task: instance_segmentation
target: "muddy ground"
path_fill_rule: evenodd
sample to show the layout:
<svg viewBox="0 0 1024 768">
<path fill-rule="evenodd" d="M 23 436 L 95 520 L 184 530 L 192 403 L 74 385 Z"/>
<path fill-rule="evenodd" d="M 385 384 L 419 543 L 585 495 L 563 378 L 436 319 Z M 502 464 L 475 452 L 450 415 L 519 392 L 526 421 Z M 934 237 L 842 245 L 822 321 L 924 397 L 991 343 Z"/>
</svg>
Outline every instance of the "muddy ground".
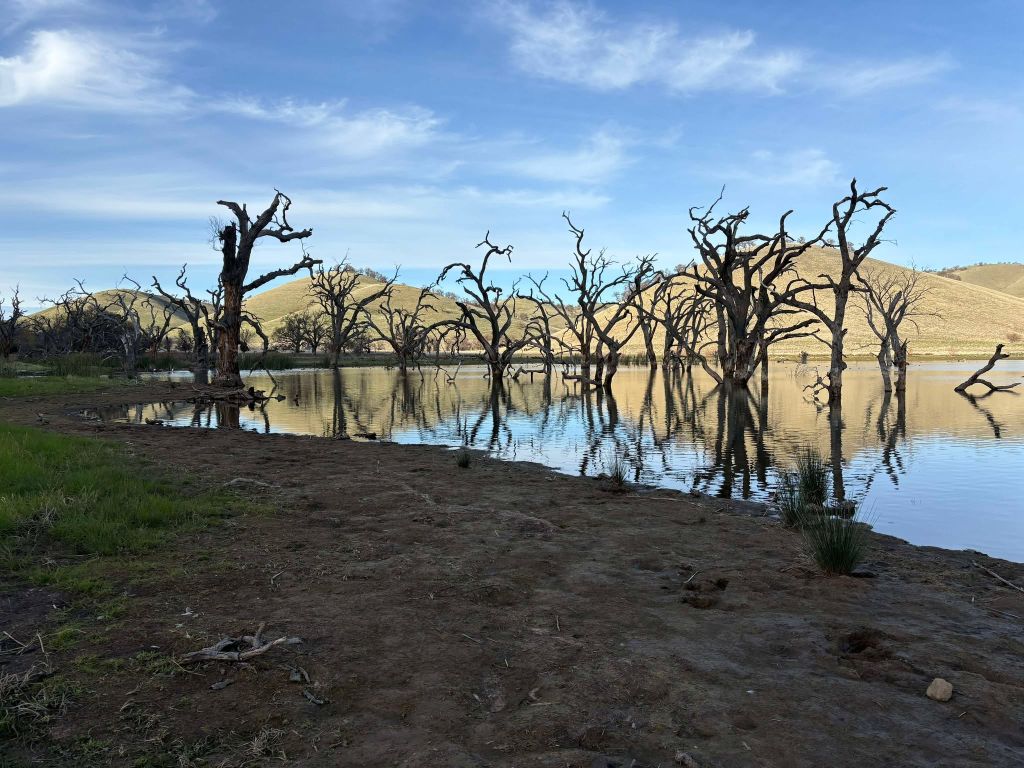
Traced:
<svg viewBox="0 0 1024 768">
<path fill-rule="evenodd" d="M 46 764 L 184 765 L 437 766 L 1024 766 L 1024 596 L 972 565 L 972 559 L 1023 585 L 1024 567 L 971 553 L 914 547 L 891 537 L 873 536 L 862 577 L 823 577 L 806 558 L 799 536 L 767 518 L 738 513 L 728 502 L 662 491 L 611 492 L 603 482 L 480 457 L 461 470 L 446 449 L 220 431 L 95 424 L 71 415 L 82 407 L 181 395 L 158 386 L 39 401 L 0 401 L 0 420 L 30 424 L 44 411 L 52 429 L 119 440 L 171 470 L 248 489 L 273 509 L 180 537 L 145 570 L 125 572 L 124 611 L 113 628 L 92 632 L 94 617 L 78 616 L 86 642 L 52 654 L 53 663 L 82 680 L 66 714 L 49 724 L 49 739 L 28 750 L 8 744 L 12 755 Z M 23 639 L 48 630 L 67 596 L 6 581 L 0 601 L 0 629 Z M 227 636 L 251 632 L 263 622 L 267 637 L 299 636 L 302 643 L 277 647 L 245 665 L 213 663 L 182 668 L 170 660 Z M 924 696 L 933 677 L 944 677 L 956 687 L 952 700 L 942 704 Z M 25 655 L 0 657 L 10 664 L 26 664 Z"/>
</svg>

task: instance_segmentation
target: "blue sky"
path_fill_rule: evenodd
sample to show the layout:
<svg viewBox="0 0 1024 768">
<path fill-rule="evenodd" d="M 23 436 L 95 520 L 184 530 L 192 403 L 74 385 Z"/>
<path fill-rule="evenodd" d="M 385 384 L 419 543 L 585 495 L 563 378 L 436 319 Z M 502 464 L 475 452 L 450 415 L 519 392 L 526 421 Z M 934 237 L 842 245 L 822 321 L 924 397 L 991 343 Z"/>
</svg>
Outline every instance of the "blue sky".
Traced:
<svg viewBox="0 0 1024 768">
<path fill-rule="evenodd" d="M 865 186 L 886 185 L 898 212 L 882 257 L 930 268 L 977 261 L 1019 260 L 1024 201 L 1018 178 L 1024 161 L 1024 7 L 1016 0 L 964 2 L 748 2 L 550 3 L 485 0 L 429 4 L 400 0 L 280 3 L 171 0 L 155 3 L 108 0 L 0 0 L 0 293 L 19 283 L 27 299 L 59 292 L 76 277 L 99 289 L 126 272 L 145 284 L 154 273 L 168 279 L 187 261 L 197 288 L 214 279 L 217 255 L 207 241 L 218 197 L 264 206 L 278 187 L 293 197 L 292 223 L 315 228 L 310 251 L 329 262 L 348 253 L 353 263 L 385 269 L 400 263 L 408 282 L 424 283 L 447 261 L 470 258 L 484 232 L 515 245 L 514 270 L 539 272 L 563 266 L 571 244 L 559 215 L 568 208 L 593 242 L 620 256 L 657 251 L 667 265 L 690 259 L 685 211 L 712 200 L 724 184 L 728 208 L 752 207 L 752 225 L 770 227 L 791 207 L 793 233 L 817 231 L 855 174 Z M 295 255 L 285 247 L 261 247 L 254 269 L 279 265 Z"/>
</svg>

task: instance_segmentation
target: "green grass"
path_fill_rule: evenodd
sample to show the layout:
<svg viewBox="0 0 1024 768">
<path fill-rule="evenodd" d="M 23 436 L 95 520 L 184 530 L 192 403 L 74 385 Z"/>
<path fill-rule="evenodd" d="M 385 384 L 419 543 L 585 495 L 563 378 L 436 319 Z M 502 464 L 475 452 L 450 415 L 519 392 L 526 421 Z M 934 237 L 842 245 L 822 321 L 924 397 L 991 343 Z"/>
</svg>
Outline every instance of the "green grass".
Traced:
<svg viewBox="0 0 1024 768">
<path fill-rule="evenodd" d="M 35 429 L 0 424 L 0 544 L 11 558 L 19 562 L 22 571 L 39 579 L 49 570 L 24 554 L 41 551 L 51 552 L 54 547 L 78 555 L 128 555 L 142 552 L 158 544 L 169 532 L 195 526 L 222 513 L 238 499 L 225 492 L 197 491 L 169 478 L 160 471 L 135 458 L 128 457 L 120 447 L 95 439 L 64 436 Z M 88 583 L 88 573 L 76 573 L 73 565 L 52 578 Z"/>
<path fill-rule="evenodd" d="M 78 376 L 50 376 L 0 377 L 0 397 L 15 397 L 48 396 L 66 394 L 89 393 L 125 384 L 125 380 L 121 380 L 95 376 L 82 377 Z"/>
<path fill-rule="evenodd" d="M 293 354 L 270 350 L 266 355 L 265 359 L 260 364 L 260 353 L 248 352 L 239 355 L 239 367 L 244 372 L 249 371 L 253 365 L 259 364 L 260 368 L 272 371 L 277 370 L 287 370 L 297 368 L 324 368 L 329 367 L 330 361 L 328 355 Z"/>
</svg>

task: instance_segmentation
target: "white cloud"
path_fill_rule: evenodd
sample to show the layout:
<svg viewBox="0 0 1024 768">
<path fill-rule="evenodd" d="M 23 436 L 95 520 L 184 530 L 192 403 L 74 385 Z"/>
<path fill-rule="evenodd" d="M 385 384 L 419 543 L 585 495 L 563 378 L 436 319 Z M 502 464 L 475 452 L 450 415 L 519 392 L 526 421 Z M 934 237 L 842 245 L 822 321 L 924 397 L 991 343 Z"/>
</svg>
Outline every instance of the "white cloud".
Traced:
<svg viewBox="0 0 1024 768">
<path fill-rule="evenodd" d="M 35 22 L 42 18 L 74 13 L 90 10 L 94 4 L 89 0 L 0 0 L 0 18 L 4 18 L 3 31 L 8 33 Z"/>
<path fill-rule="evenodd" d="M 49 104 L 100 111 L 112 111 L 142 113 L 164 113 L 181 110 L 192 96 L 187 88 L 167 84 L 161 79 L 158 60 L 150 46 L 137 39 L 120 38 L 90 32 L 63 30 L 42 30 L 33 32 L 21 54 L 0 58 L 0 107 L 36 104 Z"/>
<path fill-rule="evenodd" d="M 312 132 L 320 145 L 339 157 L 366 158 L 383 152 L 407 149 L 423 146 L 437 138 L 442 121 L 430 111 L 419 107 L 411 107 L 403 110 L 373 109 L 350 113 L 345 111 L 345 102 L 305 103 L 287 100 L 270 104 L 252 99 L 243 98 L 230 101 L 212 108 L 259 120 L 281 123 Z"/>
<path fill-rule="evenodd" d="M 746 163 L 729 167 L 721 167 L 708 171 L 717 178 L 767 184 L 775 186 L 791 186 L 812 187 L 833 185 L 839 182 L 839 166 L 821 150 L 812 148 L 779 153 L 767 150 L 760 150 L 753 152 Z"/>
<path fill-rule="evenodd" d="M 865 63 L 844 64 L 836 66 L 822 78 L 824 84 L 847 95 L 856 96 L 888 89 L 906 87 L 929 81 L 939 74 L 950 69 L 953 65 L 950 58 L 943 56 L 908 58 L 896 61 L 869 64 Z"/>
<path fill-rule="evenodd" d="M 595 132 L 582 146 L 575 149 L 562 151 L 552 150 L 537 151 L 533 148 L 511 147 L 503 153 L 510 158 L 499 163 L 499 167 L 518 175 L 545 181 L 566 182 L 580 184 L 599 184 L 606 181 L 631 162 L 626 152 L 627 141 L 605 130 Z"/>
<path fill-rule="evenodd" d="M 756 50 L 753 32 L 744 31 L 685 38 L 673 23 L 618 23 L 594 8 L 563 1 L 545 10 L 535 10 L 525 3 L 508 0 L 494 4 L 489 15 L 492 22 L 511 34 L 511 54 L 517 66 L 529 73 L 598 90 L 616 90 L 643 83 L 659 83 L 674 90 L 686 92 L 725 88 L 743 90 L 777 90 L 802 68 L 802 56 L 794 51 L 783 50 L 767 53 Z"/>
</svg>

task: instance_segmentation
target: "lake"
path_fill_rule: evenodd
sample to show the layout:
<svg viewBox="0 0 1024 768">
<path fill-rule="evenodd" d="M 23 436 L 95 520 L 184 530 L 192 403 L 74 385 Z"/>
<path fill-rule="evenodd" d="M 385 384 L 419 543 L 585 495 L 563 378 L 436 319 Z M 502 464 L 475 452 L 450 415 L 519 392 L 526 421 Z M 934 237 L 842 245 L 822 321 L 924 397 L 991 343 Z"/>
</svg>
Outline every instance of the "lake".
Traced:
<svg viewBox="0 0 1024 768">
<path fill-rule="evenodd" d="M 197 406 L 184 402 L 149 404 L 102 413 L 105 419 L 135 422 L 159 418 L 169 425 L 231 428 L 321 436 L 367 433 L 395 442 L 471 446 L 501 459 L 537 462 L 563 472 L 599 475 L 618 457 L 624 458 L 633 481 L 725 497 L 770 501 L 781 473 L 790 470 L 798 453 L 811 446 L 830 462 L 835 496 L 858 501 L 866 518 L 876 529 L 921 544 L 976 551 L 1024 562 L 1024 397 L 1013 392 L 968 399 L 952 389 L 980 364 L 944 362 L 913 365 L 905 397 L 885 396 L 875 364 L 852 363 L 845 376 L 841 414 L 814 400 L 803 388 L 813 377 L 809 368 L 793 364 L 773 364 L 766 398 L 756 383 L 749 392 L 725 392 L 702 372 L 666 375 L 643 368 L 624 368 L 616 375 L 612 394 L 581 394 L 575 384 L 524 375 L 493 395 L 481 367 L 462 368 L 452 380 L 432 367 L 404 375 L 382 367 L 276 372 L 276 393 L 286 398 L 260 407 Z M 999 384 L 1021 379 L 1023 363 L 1005 361 L 988 378 Z M 253 374 L 246 382 L 268 392 L 275 387 L 266 374 Z"/>
</svg>

